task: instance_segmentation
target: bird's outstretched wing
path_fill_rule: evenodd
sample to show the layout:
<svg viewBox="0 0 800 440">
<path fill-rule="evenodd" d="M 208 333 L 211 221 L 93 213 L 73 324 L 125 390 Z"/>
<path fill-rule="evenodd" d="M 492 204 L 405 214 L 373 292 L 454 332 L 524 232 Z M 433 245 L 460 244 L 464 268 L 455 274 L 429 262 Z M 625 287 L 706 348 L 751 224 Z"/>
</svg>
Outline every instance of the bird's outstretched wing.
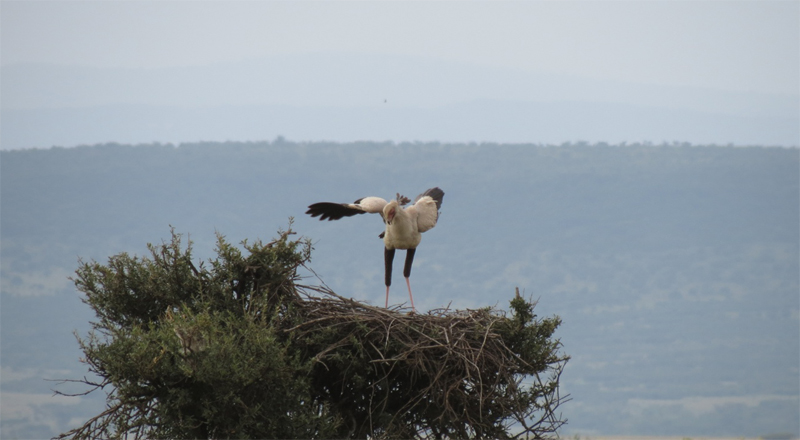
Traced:
<svg viewBox="0 0 800 440">
<path fill-rule="evenodd" d="M 366 197 L 355 201 L 351 204 L 343 203 L 321 202 L 310 205 L 305 213 L 315 217 L 319 216 L 321 220 L 337 220 L 343 218 L 365 213 L 378 213 L 382 214 L 383 207 L 387 204 L 387 201 L 378 197 Z"/>
<path fill-rule="evenodd" d="M 440 188 L 436 187 L 427 190 L 417 197 L 414 204 L 406 209 L 409 214 L 417 216 L 417 223 L 419 232 L 425 232 L 431 229 L 436 225 L 438 218 L 439 210 L 442 204 L 444 193 Z"/>
<path fill-rule="evenodd" d="M 414 200 L 415 204 L 423 198 L 427 196 L 432 198 L 436 202 L 436 206 L 437 210 L 441 209 L 441 205 L 443 200 L 444 192 L 439 187 L 435 187 L 427 190 L 421 194 L 417 196 Z"/>
</svg>

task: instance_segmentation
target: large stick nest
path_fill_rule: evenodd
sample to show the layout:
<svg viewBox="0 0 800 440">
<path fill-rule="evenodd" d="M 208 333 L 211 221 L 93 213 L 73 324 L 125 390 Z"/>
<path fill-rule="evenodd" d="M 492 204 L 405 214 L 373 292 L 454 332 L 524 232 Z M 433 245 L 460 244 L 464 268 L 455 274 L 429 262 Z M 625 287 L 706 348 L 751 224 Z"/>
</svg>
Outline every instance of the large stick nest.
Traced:
<svg viewBox="0 0 800 440">
<path fill-rule="evenodd" d="M 436 309 L 424 314 L 409 313 L 400 307 L 382 308 L 339 296 L 327 288 L 298 286 L 304 297 L 296 304 L 304 321 L 286 330 L 297 343 L 304 340 L 317 363 L 314 376 L 315 384 L 345 417 L 349 437 L 360 438 L 456 437 L 503 438 L 508 437 L 541 438 L 554 433 L 564 422 L 555 409 L 567 399 L 559 395 L 558 387 L 560 374 L 568 358 L 559 352 L 560 342 L 550 337 L 560 322 L 559 317 L 539 319 L 531 313 L 535 305 L 520 298 L 519 292 L 511 303 L 515 313 L 510 317 L 503 311 L 490 308 L 460 311 Z"/>
</svg>

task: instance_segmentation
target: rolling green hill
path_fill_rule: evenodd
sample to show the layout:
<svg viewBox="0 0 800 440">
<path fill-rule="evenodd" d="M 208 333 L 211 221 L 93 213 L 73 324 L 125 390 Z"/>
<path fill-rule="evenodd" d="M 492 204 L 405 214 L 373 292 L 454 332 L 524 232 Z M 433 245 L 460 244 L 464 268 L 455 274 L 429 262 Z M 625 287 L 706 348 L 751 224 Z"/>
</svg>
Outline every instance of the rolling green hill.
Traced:
<svg viewBox="0 0 800 440">
<path fill-rule="evenodd" d="M 71 330 L 85 331 L 90 316 L 67 279 L 80 258 L 101 260 L 118 252 L 145 253 L 145 244 L 168 238 L 170 225 L 193 240 L 198 258 L 210 257 L 216 230 L 235 242 L 248 238 L 269 238 L 293 216 L 297 232 L 314 239 L 313 270 L 339 294 L 381 304 L 383 292 L 381 222 L 375 215 L 324 223 L 303 215 L 308 204 L 321 201 L 349 202 L 364 196 L 392 197 L 396 192 L 412 197 L 434 185 L 446 191 L 438 226 L 424 235 L 412 277 L 417 308 L 476 308 L 504 301 L 516 286 L 539 301 L 538 313 L 563 317 L 559 336 L 572 359 L 563 377 L 564 391 L 574 399 L 562 408 L 569 421 L 565 433 L 756 436 L 772 432 L 799 432 L 800 346 L 800 186 L 800 149 L 674 145 L 544 145 L 404 143 L 295 143 L 279 138 L 272 142 L 163 145 L 104 145 L 0 152 L 0 234 L 2 250 L 2 386 L 4 411 L 2 437 L 50 435 L 67 428 L 70 418 L 98 412 L 101 401 L 54 402 L 43 397 L 52 385 L 41 378 L 83 375 Z M 404 301 L 403 289 L 395 288 L 391 301 Z"/>
</svg>

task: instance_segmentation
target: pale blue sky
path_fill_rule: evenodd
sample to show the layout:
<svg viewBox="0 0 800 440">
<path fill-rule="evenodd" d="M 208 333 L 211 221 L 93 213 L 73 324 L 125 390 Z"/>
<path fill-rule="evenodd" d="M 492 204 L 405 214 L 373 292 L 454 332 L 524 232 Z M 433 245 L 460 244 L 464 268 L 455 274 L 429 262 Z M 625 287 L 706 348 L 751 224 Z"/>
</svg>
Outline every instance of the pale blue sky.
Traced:
<svg viewBox="0 0 800 440">
<path fill-rule="evenodd" d="M 306 53 L 401 54 L 543 73 L 560 73 L 589 78 L 653 84 L 708 87 L 736 91 L 797 93 L 800 86 L 800 1 L 667 1 L 613 2 L 606 1 L 524 2 L 252 2 L 120 1 L 2 1 L 1 5 L 2 64 L 43 63 L 86 66 L 151 68 L 200 65 L 254 59 L 275 54 Z"/>
</svg>

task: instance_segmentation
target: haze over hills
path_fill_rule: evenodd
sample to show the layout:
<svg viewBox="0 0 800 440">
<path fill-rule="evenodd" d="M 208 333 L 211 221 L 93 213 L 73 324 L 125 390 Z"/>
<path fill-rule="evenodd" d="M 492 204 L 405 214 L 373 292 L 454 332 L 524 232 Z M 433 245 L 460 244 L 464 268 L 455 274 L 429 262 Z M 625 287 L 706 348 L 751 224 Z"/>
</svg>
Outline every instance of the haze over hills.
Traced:
<svg viewBox="0 0 800 440">
<path fill-rule="evenodd" d="M 146 254 L 145 243 L 169 238 L 170 225 L 194 241 L 196 258 L 212 257 L 216 230 L 232 241 L 270 238 L 294 216 L 296 231 L 315 240 L 312 268 L 338 293 L 383 305 L 380 221 L 364 216 L 339 222 L 318 222 L 303 214 L 310 203 L 402 194 L 412 197 L 435 184 L 446 191 L 439 227 L 427 233 L 416 257 L 413 278 L 420 308 L 506 306 L 516 287 L 539 301 L 537 313 L 563 317 L 559 335 L 571 360 L 563 376 L 563 390 L 574 398 L 563 408 L 570 421 L 562 435 L 617 434 L 738 437 L 800 432 L 800 287 L 800 87 L 799 2 L 50 2 L 3 1 L 0 17 L 0 331 L 0 438 L 49 438 L 104 408 L 102 396 L 54 399 L 48 379 L 83 376 L 72 329 L 84 334 L 92 317 L 68 280 L 79 258 L 100 260 L 120 252 Z M 402 288 L 393 290 L 392 302 L 405 301 Z"/>
<path fill-rule="evenodd" d="M 290 139 L 348 141 L 365 140 L 467 142 L 473 141 L 562 143 L 583 141 L 615 143 L 645 141 L 714 144 L 799 146 L 800 138 L 800 96 L 605 81 L 396 55 L 309 54 L 305 55 L 277 55 L 252 61 L 177 68 L 143 69 L 100 68 L 48 65 L 3 65 L 0 83 L 3 92 L 1 149 L 79 145 L 109 142 L 134 143 L 271 139 L 281 135 Z"/>
<path fill-rule="evenodd" d="M 367 195 L 390 197 L 397 191 L 411 197 L 434 185 L 446 191 L 439 224 L 425 235 L 416 257 L 413 278 L 417 308 L 507 306 L 516 287 L 539 301 L 538 315 L 559 315 L 565 321 L 558 333 L 571 360 L 563 376 L 563 391 L 573 397 L 562 409 L 570 421 L 562 434 L 753 436 L 775 433 L 800 434 L 800 236 L 800 149 L 707 147 L 684 145 L 528 145 L 416 143 L 298 143 L 279 138 L 272 142 L 117 145 L 0 152 L 2 283 L 2 437 L 48 437 L 103 409 L 101 398 L 53 399 L 44 378 L 81 377 L 84 373 L 71 331 L 86 332 L 91 315 L 67 279 L 80 258 L 101 260 L 120 252 L 146 254 L 145 244 L 168 238 L 170 224 L 193 241 L 197 259 L 212 257 L 216 230 L 232 241 L 269 239 L 294 216 L 294 229 L 315 241 L 311 267 L 337 293 L 378 304 L 383 302 L 381 224 L 376 217 L 364 216 L 324 223 L 303 215 L 308 204 L 320 201 L 351 201 Z M 392 303 L 406 301 L 402 288 L 392 290 Z"/>
</svg>

